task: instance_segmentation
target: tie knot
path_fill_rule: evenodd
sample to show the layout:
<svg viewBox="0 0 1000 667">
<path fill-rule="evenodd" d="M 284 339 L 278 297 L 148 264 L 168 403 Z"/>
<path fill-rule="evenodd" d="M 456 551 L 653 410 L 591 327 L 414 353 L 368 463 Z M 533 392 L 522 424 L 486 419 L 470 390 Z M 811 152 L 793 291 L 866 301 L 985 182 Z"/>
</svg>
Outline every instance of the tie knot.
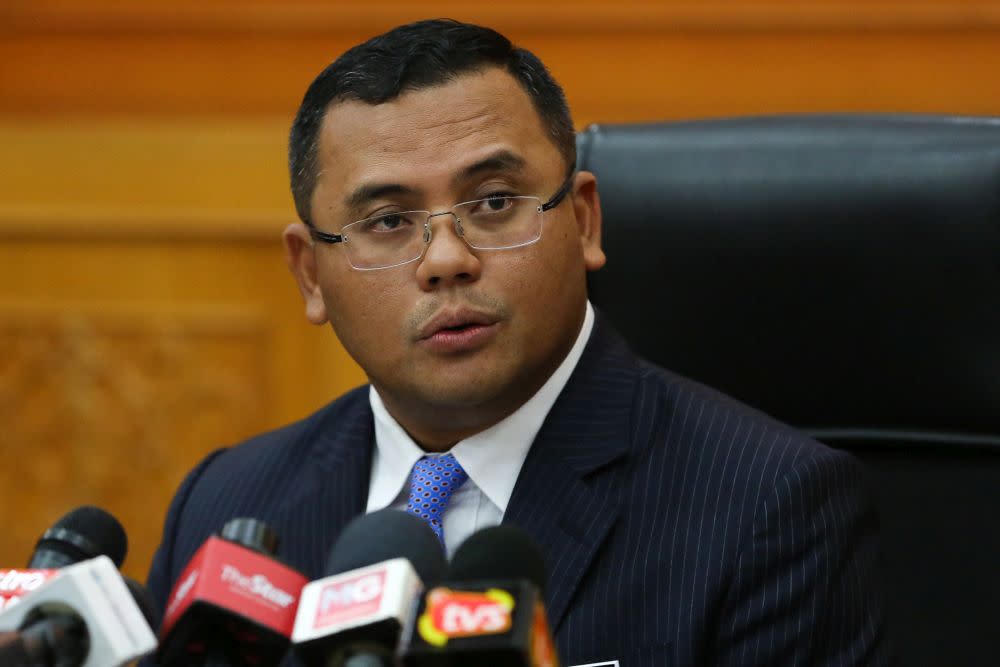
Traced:
<svg viewBox="0 0 1000 667">
<path fill-rule="evenodd" d="M 443 514 L 454 492 L 468 479 L 468 475 L 451 453 L 436 457 L 423 457 L 413 467 L 410 479 L 410 487 L 407 511 L 427 521 L 439 539 L 443 541 L 442 520 Z"/>
</svg>

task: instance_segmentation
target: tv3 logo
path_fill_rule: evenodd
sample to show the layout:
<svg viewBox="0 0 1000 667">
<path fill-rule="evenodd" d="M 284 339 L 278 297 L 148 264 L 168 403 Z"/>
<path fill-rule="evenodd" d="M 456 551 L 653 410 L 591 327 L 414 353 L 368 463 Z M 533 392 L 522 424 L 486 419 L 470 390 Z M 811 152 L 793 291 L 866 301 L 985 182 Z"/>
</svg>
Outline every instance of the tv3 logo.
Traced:
<svg viewBox="0 0 1000 667">
<path fill-rule="evenodd" d="M 512 622 L 512 613 L 515 605 L 514 598 L 506 591 L 499 589 L 490 589 L 484 592 L 455 591 L 445 588 L 436 588 L 428 593 L 426 610 L 418 620 L 418 632 L 427 643 L 440 647 L 446 645 L 449 639 L 455 638 L 505 633 L 510 630 Z"/>
<path fill-rule="evenodd" d="M 385 569 L 374 572 L 340 581 L 329 583 L 321 592 L 314 627 L 321 627 L 378 611 L 384 589 L 386 576 Z"/>
</svg>

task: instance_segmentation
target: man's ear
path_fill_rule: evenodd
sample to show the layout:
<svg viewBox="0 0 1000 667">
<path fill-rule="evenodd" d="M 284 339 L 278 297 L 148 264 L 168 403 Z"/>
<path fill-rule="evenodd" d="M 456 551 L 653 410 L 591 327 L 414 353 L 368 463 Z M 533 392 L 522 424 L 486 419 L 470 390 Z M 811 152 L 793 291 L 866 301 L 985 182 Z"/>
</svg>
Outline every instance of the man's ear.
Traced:
<svg viewBox="0 0 1000 667">
<path fill-rule="evenodd" d="M 317 276 L 317 264 L 314 242 L 305 223 L 297 222 L 290 225 L 282 232 L 287 264 L 298 285 L 305 302 L 305 315 L 312 324 L 323 325 L 328 321 L 327 313 Z"/>
<path fill-rule="evenodd" d="M 604 252 L 601 246 L 601 226 L 602 222 L 600 202 L 596 177 L 592 172 L 582 171 L 575 176 L 572 201 L 574 208 L 582 246 L 585 266 L 588 271 L 595 271 L 604 266 L 606 259 Z"/>
</svg>

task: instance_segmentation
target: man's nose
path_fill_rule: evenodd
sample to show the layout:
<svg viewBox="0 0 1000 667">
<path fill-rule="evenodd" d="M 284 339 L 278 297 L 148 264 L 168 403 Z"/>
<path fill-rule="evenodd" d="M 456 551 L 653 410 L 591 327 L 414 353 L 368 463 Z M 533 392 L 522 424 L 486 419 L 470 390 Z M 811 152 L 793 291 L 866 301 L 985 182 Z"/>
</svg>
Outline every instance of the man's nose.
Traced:
<svg viewBox="0 0 1000 667">
<path fill-rule="evenodd" d="M 418 265 L 416 275 L 422 289 L 427 290 L 477 281 L 480 276 L 481 266 L 479 258 L 460 235 L 461 228 L 459 219 L 451 213 L 433 215 L 428 221 L 430 240 Z"/>
</svg>

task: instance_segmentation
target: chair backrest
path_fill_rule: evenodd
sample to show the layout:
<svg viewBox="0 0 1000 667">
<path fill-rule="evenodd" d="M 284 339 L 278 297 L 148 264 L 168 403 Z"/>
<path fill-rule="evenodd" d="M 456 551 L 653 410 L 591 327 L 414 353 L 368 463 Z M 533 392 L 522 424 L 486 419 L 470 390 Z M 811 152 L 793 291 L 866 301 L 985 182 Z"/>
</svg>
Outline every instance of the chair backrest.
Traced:
<svg viewBox="0 0 1000 667">
<path fill-rule="evenodd" d="M 1000 119 L 897 115 L 832 115 L 767 117 L 591 127 L 578 137 L 579 167 L 597 174 L 604 215 L 603 240 L 609 264 L 591 277 L 591 299 L 643 356 L 741 399 L 837 447 L 849 449 L 869 464 L 882 519 L 891 629 L 904 665 L 975 664 L 996 658 L 1000 592 Z"/>
</svg>

